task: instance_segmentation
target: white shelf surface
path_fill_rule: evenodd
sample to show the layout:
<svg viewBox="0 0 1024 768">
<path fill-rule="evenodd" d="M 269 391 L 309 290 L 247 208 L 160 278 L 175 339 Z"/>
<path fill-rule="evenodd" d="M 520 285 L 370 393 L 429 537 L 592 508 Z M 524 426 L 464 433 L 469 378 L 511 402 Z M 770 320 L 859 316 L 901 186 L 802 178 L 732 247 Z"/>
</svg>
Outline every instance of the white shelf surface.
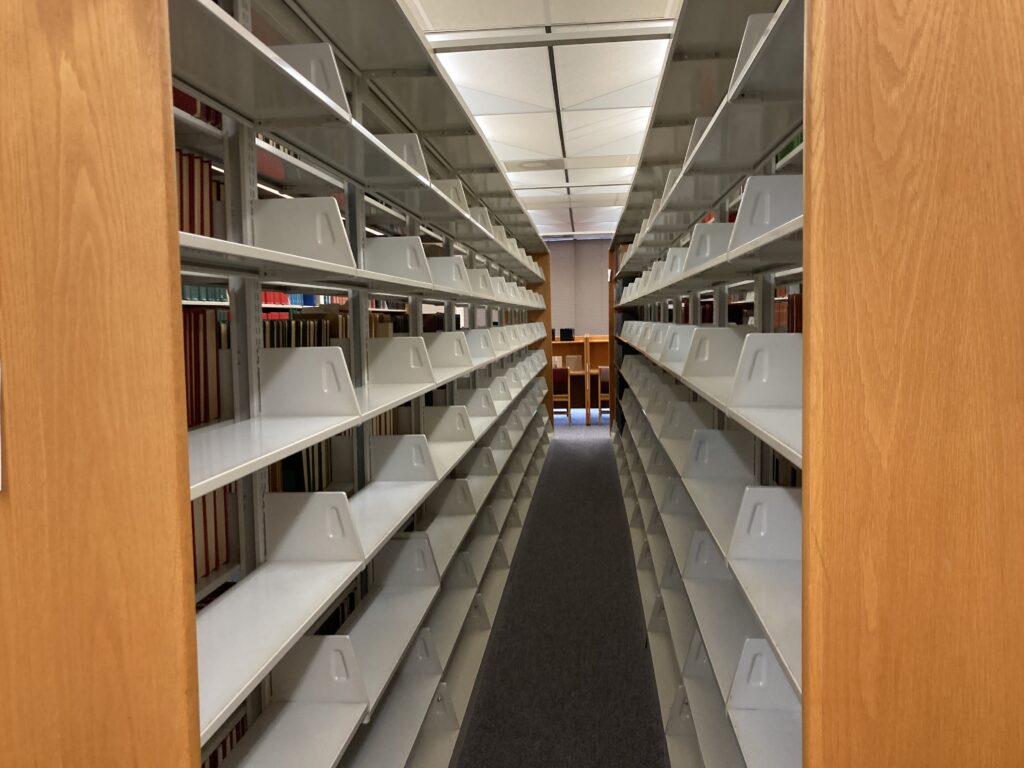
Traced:
<svg viewBox="0 0 1024 768">
<path fill-rule="evenodd" d="M 467 628 L 460 638 L 445 675 L 445 679 L 455 712 L 460 721 L 464 719 L 490 634 L 490 628 Z"/>
<path fill-rule="evenodd" d="M 198 613 L 196 621 L 199 688 L 200 741 L 205 744 L 259 682 L 334 601 L 362 569 L 362 562 L 275 561 L 266 563 Z"/>
<path fill-rule="evenodd" d="M 800 560 L 762 560 L 744 559 L 731 561 L 730 565 L 756 616 L 764 629 L 766 638 L 776 652 L 780 665 L 791 681 L 798 695 L 802 690 L 801 650 L 802 646 L 802 568 Z"/>
<path fill-rule="evenodd" d="M 762 638 L 763 634 L 735 581 L 724 579 L 697 579 L 688 577 L 683 579 L 701 635 L 704 639 L 723 701 L 728 697 L 746 638 Z"/>
<path fill-rule="evenodd" d="M 649 644 L 663 725 L 667 720 L 682 680 L 680 672 L 680 666 L 677 661 L 672 639 L 667 632 L 657 631 L 649 631 L 648 636 Z"/>
<path fill-rule="evenodd" d="M 463 630 L 464 624 L 477 591 L 476 585 L 471 584 L 443 588 L 442 593 L 427 619 L 426 625 L 430 630 L 442 668 L 447 667 L 449 661 Z"/>
<path fill-rule="evenodd" d="M 706 768 L 746 768 L 733 728 L 728 716 L 721 694 L 716 685 L 714 677 L 684 676 L 684 685 L 692 714 L 702 757 Z"/>
<path fill-rule="evenodd" d="M 729 711 L 736 737 L 748 768 L 798 768 L 803 765 L 802 756 L 802 717 L 800 711 L 777 710 L 733 710 Z"/>
<path fill-rule="evenodd" d="M 367 558 L 372 558 L 388 540 L 403 527 L 414 512 L 426 499 L 437 485 L 436 481 L 374 481 L 356 492 L 349 500 L 352 518 Z"/>
<path fill-rule="evenodd" d="M 369 708 L 372 713 L 439 591 L 438 585 L 389 585 L 385 583 L 375 594 L 371 595 L 363 610 L 354 619 L 346 631 L 352 642 L 366 686 L 369 699 Z"/>
<path fill-rule="evenodd" d="M 325 701 L 289 701 L 270 703 L 237 746 L 221 764 L 225 768 L 278 768 L 283 765 L 332 766 L 344 752 L 361 723 L 366 710 L 365 704 L 345 703 Z"/>
<path fill-rule="evenodd" d="M 802 467 L 802 408 L 731 407 L 727 410 L 733 419 L 777 451 L 797 467 Z"/>
<path fill-rule="evenodd" d="M 416 646 L 403 663 L 388 689 L 386 697 L 375 713 L 371 726 L 361 729 L 340 763 L 344 768 L 376 768 L 404 765 L 412 750 L 415 740 L 442 676 L 440 667 L 436 660 L 422 660 L 416 657 Z"/>
<path fill-rule="evenodd" d="M 683 482 L 686 489 L 705 522 L 709 530 L 722 552 L 727 553 L 739 513 L 742 500 L 747 487 L 754 484 L 754 479 L 715 477 L 684 477 Z"/>
<path fill-rule="evenodd" d="M 195 499 L 312 445 L 354 427 L 362 420 L 360 416 L 258 416 L 244 421 L 219 423 L 192 430 L 188 433 L 190 478 L 190 497 Z"/>
</svg>

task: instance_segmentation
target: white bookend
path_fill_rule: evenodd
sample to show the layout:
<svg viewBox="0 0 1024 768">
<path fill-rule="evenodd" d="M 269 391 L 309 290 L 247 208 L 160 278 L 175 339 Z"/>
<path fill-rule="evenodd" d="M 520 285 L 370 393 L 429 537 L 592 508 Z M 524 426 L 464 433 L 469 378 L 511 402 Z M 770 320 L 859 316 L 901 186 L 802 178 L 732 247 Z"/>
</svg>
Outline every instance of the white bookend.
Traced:
<svg viewBox="0 0 1024 768">
<path fill-rule="evenodd" d="M 737 579 L 778 658 L 780 664 L 795 691 L 799 693 L 802 687 L 801 650 L 802 626 L 801 562 L 802 522 L 800 489 L 768 487 L 748 488 L 743 498 L 728 553 L 728 559 Z"/>
<path fill-rule="evenodd" d="M 747 326 L 701 327 L 696 328 L 690 347 L 688 356 L 682 370 L 682 377 L 685 383 L 716 407 L 724 410 L 727 406 L 745 336 L 750 332 Z"/>
<path fill-rule="evenodd" d="M 304 765 L 333 765 L 338 761 L 358 729 L 366 712 L 368 698 L 351 643 L 346 637 L 313 636 L 301 638 L 272 672 L 273 695 L 252 728 L 222 764 L 226 768 L 272 768 L 297 759 Z"/>
<path fill-rule="evenodd" d="M 426 287 L 433 287 L 434 283 L 429 264 L 419 237 L 409 236 L 405 237 L 384 237 L 366 238 L 364 245 L 365 270 L 395 278 L 403 283 Z"/>
<path fill-rule="evenodd" d="M 802 765 L 802 720 L 800 703 L 782 672 L 772 651 L 764 640 L 750 639 L 744 645 L 727 705 L 741 751 L 749 768 L 783 768 Z"/>
<path fill-rule="evenodd" d="M 375 136 L 379 141 L 422 177 L 429 180 L 429 172 L 418 134 L 413 133 L 403 134 L 382 134 Z"/>
<path fill-rule="evenodd" d="M 309 43 L 275 46 L 271 49 L 300 74 L 345 111 L 350 113 L 350 108 L 335 55 L 327 43 Z"/>
<path fill-rule="evenodd" d="M 460 179 L 442 179 L 433 181 L 435 187 L 453 202 L 463 211 L 468 213 L 469 206 L 464 187 Z"/>
<path fill-rule="evenodd" d="M 425 435 L 373 435 L 370 439 L 371 472 L 375 482 L 403 482 L 436 481 L 438 477 Z"/>
<path fill-rule="evenodd" d="M 688 557 L 683 570 L 684 583 L 701 635 L 705 642 L 722 700 L 728 697 L 745 642 L 749 639 L 761 639 L 763 634 L 731 571 L 716 545 L 707 533 L 697 532 L 693 536 Z"/>
<path fill-rule="evenodd" d="M 476 516 L 479 507 L 475 501 L 468 481 L 464 479 L 449 479 L 442 482 L 428 499 L 426 505 L 427 515 L 432 519 L 426 531 L 437 563 L 438 570 L 443 576 L 470 529 Z"/>
<path fill-rule="evenodd" d="M 463 258 L 459 256 L 448 256 L 446 257 L 433 257 L 427 259 L 431 275 L 435 286 L 442 289 L 454 292 L 462 296 L 467 296 L 473 293 L 473 287 Z"/>
<path fill-rule="evenodd" d="M 253 200 L 253 231 L 254 245 L 266 249 L 288 253 L 353 269 L 355 265 L 345 226 L 337 201 L 329 197 Z"/>
<path fill-rule="evenodd" d="M 423 334 L 422 338 L 426 344 L 428 356 L 436 382 L 440 384 L 462 376 L 471 371 L 475 366 L 475 362 L 471 356 L 469 342 L 464 332 L 440 332 Z"/>
<path fill-rule="evenodd" d="M 748 64 L 761 39 L 773 18 L 773 13 L 751 14 L 747 20 L 730 80 L 729 91 L 733 90 L 740 74 Z"/>
<path fill-rule="evenodd" d="M 485 329 L 473 329 L 464 332 L 466 338 L 469 346 L 469 353 L 474 365 L 480 365 L 491 361 L 496 358 L 496 354 L 490 332 Z"/>
<path fill-rule="evenodd" d="M 661 348 L 660 353 L 657 359 L 664 367 L 676 375 L 680 376 L 689 353 L 690 347 L 697 329 L 697 325 L 685 325 L 673 324 L 667 331 L 665 341 Z"/>
<path fill-rule="evenodd" d="M 702 429 L 694 432 L 687 462 L 681 474 L 684 483 L 721 552 L 727 552 L 739 512 L 740 504 L 747 488 L 756 484 L 754 470 L 755 444 L 750 435 L 740 430 L 723 431 Z"/>
<path fill-rule="evenodd" d="M 489 272 L 485 269 L 467 269 L 473 291 L 476 295 L 484 299 L 494 299 L 495 295 Z"/>
<path fill-rule="evenodd" d="M 732 417 L 798 467 L 802 464 L 802 365 L 803 355 L 802 334 L 776 333 L 747 335 L 738 361 L 729 399 L 729 412 Z"/>
<path fill-rule="evenodd" d="M 366 685 L 369 703 L 368 710 L 372 714 L 419 628 L 439 590 L 440 578 L 426 533 L 416 533 L 393 539 L 382 548 L 375 561 L 374 572 L 377 585 L 345 627 L 344 634 L 350 638 Z"/>
<path fill-rule="evenodd" d="M 728 768 L 746 768 L 722 695 L 717 686 L 706 647 L 699 633 L 694 633 L 683 665 L 683 680 L 704 765 Z"/>
<path fill-rule="evenodd" d="M 687 255 L 684 271 L 687 279 L 697 275 L 711 266 L 727 259 L 730 240 L 735 225 L 727 223 L 703 223 L 695 226 L 692 235 Z"/>
<path fill-rule="evenodd" d="M 786 263 L 799 263 L 802 257 L 802 241 L 790 237 L 802 231 L 803 223 L 803 176 L 782 174 L 773 176 L 757 176 L 748 178 L 745 184 L 742 201 L 739 207 L 729 247 L 729 260 L 734 261 L 754 252 L 766 250 L 768 254 L 757 253 L 758 262 L 779 265 Z"/>
</svg>

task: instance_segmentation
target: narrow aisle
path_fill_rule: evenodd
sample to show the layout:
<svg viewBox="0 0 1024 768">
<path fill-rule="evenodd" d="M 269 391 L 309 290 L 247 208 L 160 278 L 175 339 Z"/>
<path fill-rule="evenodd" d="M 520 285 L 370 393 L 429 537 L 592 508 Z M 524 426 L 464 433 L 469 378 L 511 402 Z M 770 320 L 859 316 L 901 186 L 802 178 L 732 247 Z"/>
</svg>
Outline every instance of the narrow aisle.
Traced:
<svg viewBox="0 0 1024 768">
<path fill-rule="evenodd" d="M 605 427 L 558 427 L 543 470 L 496 619 L 452 765 L 457 768 L 578 768 L 668 767 L 668 760 L 629 536 L 609 433 Z"/>
</svg>

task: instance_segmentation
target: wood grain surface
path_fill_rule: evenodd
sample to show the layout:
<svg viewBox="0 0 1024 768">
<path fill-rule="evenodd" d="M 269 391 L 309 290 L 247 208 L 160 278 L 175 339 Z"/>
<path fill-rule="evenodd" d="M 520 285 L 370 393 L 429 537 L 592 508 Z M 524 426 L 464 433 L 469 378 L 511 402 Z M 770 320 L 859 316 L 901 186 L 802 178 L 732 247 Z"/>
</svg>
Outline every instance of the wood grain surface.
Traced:
<svg viewBox="0 0 1024 768">
<path fill-rule="evenodd" d="M 5 119 L 0 135 L 0 204 L 5 242 L 0 251 L 0 342 L 3 484 L 0 499 L 0 760 L 3 766 L 180 768 L 198 763 L 195 644 L 174 172 L 166 2 L 65 2 L 61 0 L 7 0 L 0 5 L 0 80 Z"/>
<path fill-rule="evenodd" d="M 1024 54 L 1024 3 L 1008 0 L 964 4 L 926 0 L 808 0 L 806 115 L 805 539 L 804 706 L 805 765 L 815 768 L 1024 766 L 1024 601 L 1019 596 L 1024 577 L 1024 328 L 1019 306 L 1024 291 Z"/>
</svg>

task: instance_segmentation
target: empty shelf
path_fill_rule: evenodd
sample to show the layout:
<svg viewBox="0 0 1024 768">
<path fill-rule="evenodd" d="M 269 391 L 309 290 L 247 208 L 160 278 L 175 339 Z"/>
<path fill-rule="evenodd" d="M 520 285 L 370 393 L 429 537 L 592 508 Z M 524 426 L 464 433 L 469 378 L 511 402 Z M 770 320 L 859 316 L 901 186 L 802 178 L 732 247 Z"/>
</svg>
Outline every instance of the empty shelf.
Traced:
<svg viewBox="0 0 1024 768">
<path fill-rule="evenodd" d="M 801 648 L 802 638 L 802 598 L 801 587 L 802 569 L 800 560 L 764 560 L 745 559 L 732 561 L 731 566 L 740 585 L 765 631 L 766 638 L 775 650 L 780 664 L 799 694 L 802 686 Z"/>
<path fill-rule="evenodd" d="M 684 676 L 684 684 L 692 715 L 700 749 L 706 768 L 746 768 L 744 763 L 733 727 L 729 719 L 721 694 L 713 677 Z M 797 768 L 799 764 L 794 764 L 788 768 Z"/>
<path fill-rule="evenodd" d="M 739 745 L 748 768 L 791 768 L 802 765 L 802 719 L 800 710 L 743 710 L 731 709 L 729 713 Z"/>
<path fill-rule="evenodd" d="M 667 632 L 653 631 L 648 633 L 649 644 L 662 718 L 662 723 L 666 722 L 678 691 L 678 687 L 682 683 L 678 662 L 675 655 L 672 639 Z"/>
<path fill-rule="evenodd" d="M 728 412 L 732 418 L 785 457 L 797 467 L 802 467 L 802 408 L 743 407 L 731 407 Z"/>
<path fill-rule="evenodd" d="M 404 526 L 409 517 L 421 506 L 436 486 L 435 481 L 374 481 L 354 494 L 349 501 L 352 518 L 367 558 L 372 558 L 389 539 Z"/>
<path fill-rule="evenodd" d="M 345 633 L 350 637 L 364 678 L 369 699 L 369 711 L 374 710 L 438 592 L 438 586 L 390 585 L 385 584 L 368 601 Z"/>
<path fill-rule="evenodd" d="M 746 639 L 763 637 L 763 633 L 754 618 L 735 581 L 731 579 L 699 578 L 684 577 L 684 583 L 701 634 L 706 644 L 711 663 L 723 700 L 728 697 Z"/>
<path fill-rule="evenodd" d="M 196 620 L 199 685 L 200 740 L 205 743 L 275 664 L 331 604 L 362 569 L 361 562 L 299 562 L 277 561 L 264 564 L 199 613 Z"/>
<path fill-rule="evenodd" d="M 755 482 L 752 476 L 748 479 L 741 478 L 689 477 L 683 476 L 683 482 L 693 502 L 722 552 L 727 553 L 739 513 L 742 500 L 747 487 Z"/>
<path fill-rule="evenodd" d="M 278 768 L 283 765 L 322 766 L 334 766 L 361 724 L 366 710 L 365 703 L 350 703 L 307 701 L 272 702 L 262 713 L 256 722 L 222 764 L 223 768 Z"/>
<path fill-rule="evenodd" d="M 464 586 L 445 587 L 426 621 L 426 625 L 430 630 L 442 668 L 447 666 L 463 628 L 477 590 L 475 583 Z"/>
<path fill-rule="evenodd" d="M 188 433 L 191 499 L 195 499 L 312 445 L 357 425 L 362 419 L 358 416 L 260 416 L 246 420 L 216 424 L 192 430 Z"/>
<path fill-rule="evenodd" d="M 417 644 L 406 658 L 373 718 L 372 724 L 359 732 L 339 764 L 345 768 L 375 768 L 404 765 L 413 748 L 414 743 L 441 678 L 441 669 L 436 659 L 421 659 L 416 655 L 422 642 Z"/>
</svg>

